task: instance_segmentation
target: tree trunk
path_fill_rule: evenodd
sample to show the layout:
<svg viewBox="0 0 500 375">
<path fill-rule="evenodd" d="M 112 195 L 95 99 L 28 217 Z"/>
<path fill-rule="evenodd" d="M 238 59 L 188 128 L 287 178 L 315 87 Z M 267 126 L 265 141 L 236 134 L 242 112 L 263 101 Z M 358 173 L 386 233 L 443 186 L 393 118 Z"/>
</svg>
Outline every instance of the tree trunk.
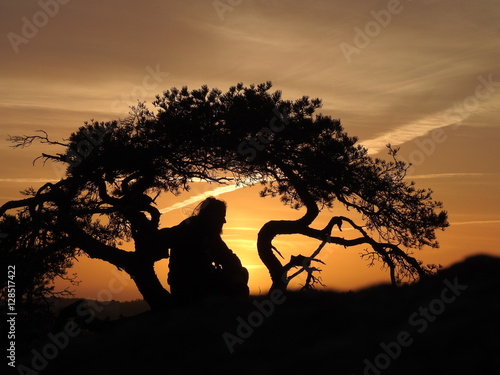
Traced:
<svg viewBox="0 0 500 375">
<path fill-rule="evenodd" d="M 309 214 L 307 214 L 302 218 L 295 221 L 288 221 L 284 220 L 280 221 L 270 221 L 265 224 L 258 233 L 257 246 L 259 256 L 269 271 L 272 281 L 271 290 L 276 289 L 285 290 L 288 283 L 287 274 L 290 268 L 284 267 L 274 253 L 272 242 L 275 237 L 279 235 L 294 234 L 303 234 L 309 230 L 308 224 L 314 220 L 309 217 L 305 221 L 304 219 Z"/>
<path fill-rule="evenodd" d="M 130 264 L 125 267 L 125 269 L 130 275 L 144 299 L 149 305 L 152 310 L 173 306 L 173 297 L 161 284 L 155 272 L 154 267 L 155 261 L 141 256 L 141 254 L 135 253 Z"/>
<path fill-rule="evenodd" d="M 75 245 L 81 249 L 91 257 L 103 260 L 125 270 L 131 276 L 143 297 L 152 309 L 161 308 L 171 306 L 173 302 L 172 297 L 168 291 L 162 286 L 155 272 L 154 267 L 155 262 L 160 259 L 157 252 L 152 251 L 149 253 L 142 251 L 129 252 L 104 244 L 83 231 L 75 225 L 67 225 L 68 229 L 72 235 Z"/>
<path fill-rule="evenodd" d="M 280 165 L 280 167 L 293 184 L 296 191 L 307 210 L 303 217 L 293 221 L 288 221 L 284 220 L 278 221 L 270 221 L 265 224 L 258 233 L 257 246 L 259 256 L 268 269 L 272 280 L 271 290 L 276 289 L 285 290 L 288 283 L 287 276 L 287 271 L 273 252 L 272 240 L 278 235 L 287 234 L 296 234 L 306 230 L 311 223 L 316 219 L 319 214 L 319 210 L 315 200 L 308 191 L 306 187 L 288 166 L 284 165 Z"/>
<path fill-rule="evenodd" d="M 257 244 L 258 254 L 260 258 L 269 271 L 272 281 L 271 290 L 276 289 L 286 289 L 287 282 L 286 281 L 286 272 L 283 268 L 283 266 L 273 252 L 272 241 L 276 235 L 281 234 L 279 229 L 284 229 L 288 226 L 284 222 L 276 221 L 269 221 L 261 229 L 258 234 Z"/>
</svg>

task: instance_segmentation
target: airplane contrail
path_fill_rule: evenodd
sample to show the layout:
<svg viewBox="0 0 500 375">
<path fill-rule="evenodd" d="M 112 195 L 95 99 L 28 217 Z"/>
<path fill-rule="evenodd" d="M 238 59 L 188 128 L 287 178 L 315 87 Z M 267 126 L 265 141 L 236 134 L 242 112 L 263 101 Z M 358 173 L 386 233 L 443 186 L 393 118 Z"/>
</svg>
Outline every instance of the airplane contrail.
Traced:
<svg viewBox="0 0 500 375">
<path fill-rule="evenodd" d="M 372 139 L 359 142 L 368 150 L 368 154 L 371 155 L 375 154 L 381 151 L 389 144 L 397 146 L 417 138 L 425 135 L 433 130 L 455 124 L 455 122 L 446 121 L 445 115 L 446 111 L 444 111 L 424 118 L 415 122 L 410 123 L 389 131 Z M 469 113 L 466 117 L 462 118 L 462 121 L 471 116 Z"/>
<path fill-rule="evenodd" d="M 222 186 L 193 196 L 181 202 L 176 203 L 168 207 L 159 210 L 162 214 L 168 212 L 188 206 L 200 201 L 210 196 L 217 196 L 225 193 L 232 192 L 245 187 L 250 186 L 245 184 L 234 184 L 230 185 Z"/>
<path fill-rule="evenodd" d="M 473 115 L 482 112 L 487 108 L 483 105 L 478 108 L 471 110 L 458 113 L 454 112 L 454 106 L 427 116 L 415 122 L 412 122 L 389 131 L 372 139 L 359 142 L 368 149 L 368 154 L 375 154 L 384 149 L 387 144 L 397 146 L 417 138 L 425 135 L 433 130 L 449 126 L 460 126 L 461 122 L 467 119 Z M 455 113 L 455 115 L 450 114 Z"/>
<path fill-rule="evenodd" d="M 500 220 L 477 220 L 475 221 L 456 222 L 454 222 L 450 223 L 451 226 L 458 225 L 464 225 L 483 224 L 495 224 L 500 223 Z"/>
</svg>

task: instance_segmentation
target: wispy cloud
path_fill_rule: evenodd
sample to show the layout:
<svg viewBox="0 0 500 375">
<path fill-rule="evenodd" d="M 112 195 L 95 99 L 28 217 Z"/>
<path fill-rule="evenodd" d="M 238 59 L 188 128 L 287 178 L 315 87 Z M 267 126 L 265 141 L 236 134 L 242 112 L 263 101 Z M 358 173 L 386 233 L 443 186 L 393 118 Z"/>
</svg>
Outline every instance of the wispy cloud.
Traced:
<svg viewBox="0 0 500 375">
<path fill-rule="evenodd" d="M 411 179 L 421 179 L 442 178 L 465 177 L 471 177 L 492 176 L 497 176 L 500 174 L 492 173 L 463 173 L 457 172 L 459 173 L 445 173 L 427 174 L 417 175 L 411 176 Z"/>
<path fill-rule="evenodd" d="M 227 185 L 216 188 L 193 196 L 181 202 L 176 203 L 168 207 L 159 210 L 162 213 L 166 213 L 178 209 L 180 209 L 198 202 L 210 196 L 217 196 L 226 193 L 235 191 L 244 187 L 249 186 L 244 184 L 235 184 L 231 185 Z"/>
<path fill-rule="evenodd" d="M 230 230 L 247 231 L 256 231 L 260 228 L 254 227 L 238 227 L 226 226 L 226 230 Z"/>
<path fill-rule="evenodd" d="M 244 267 L 250 270 L 254 269 L 258 269 L 265 268 L 265 266 L 263 264 L 259 265 L 255 265 L 249 264 L 251 265 L 243 264 Z"/>
<path fill-rule="evenodd" d="M 479 220 L 475 221 L 471 221 L 459 222 L 455 222 L 449 223 L 452 225 L 450 226 L 463 225 L 484 224 L 496 224 L 500 223 L 500 220 Z"/>
<path fill-rule="evenodd" d="M 478 114 L 487 111 L 490 107 L 487 101 L 490 97 L 490 94 L 482 101 L 471 95 L 461 102 L 456 102 L 453 106 L 441 111 L 426 116 L 421 119 L 393 129 L 372 139 L 361 141 L 361 144 L 368 149 L 368 154 L 375 154 L 384 149 L 387 144 L 397 146 L 423 136 L 429 133 L 433 130 L 449 126 L 459 127 L 463 121 L 468 119 L 474 114 Z M 463 103 L 470 98 L 478 103 L 477 107 L 471 109 L 465 108 Z M 482 76 L 478 79 L 482 84 L 485 80 Z M 481 88 L 480 84 L 477 88 Z"/>
<path fill-rule="evenodd" d="M 35 183 L 54 182 L 58 182 L 59 180 L 52 179 L 38 178 L 0 178 L 0 182 L 17 183 Z"/>
<path fill-rule="evenodd" d="M 387 144 L 397 146 L 425 135 L 433 130 L 455 124 L 455 122 L 446 121 L 446 110 L 429 116 L 415 122 L 410 123 L 389 131 L 375 138 L 359 142 L 368 149 L 368 154 L 375 154 L 384 149 Z M 466 116 L 462 120 L 470 116 L 470 113 Z"/>
</svg>

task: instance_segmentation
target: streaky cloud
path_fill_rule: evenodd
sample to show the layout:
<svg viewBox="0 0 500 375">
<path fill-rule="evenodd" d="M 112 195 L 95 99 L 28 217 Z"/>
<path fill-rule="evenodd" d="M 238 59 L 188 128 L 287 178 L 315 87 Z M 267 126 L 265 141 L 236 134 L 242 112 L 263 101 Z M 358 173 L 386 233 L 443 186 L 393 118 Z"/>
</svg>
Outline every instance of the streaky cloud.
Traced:
<svg viewBox="0 0 500 375">
<path fill-rule="evenodd" d="M 495 224 L 500 223 L 500 220 L 477 220 L 475 221 L 456 222 L 453 222 L 449 224 L 452 226 L 461 225 L 465 225 L 484 224 Z"/>
<path fill-rule="evenodd" d="M 389 143 L 393 146 L 398 146 L 405 143 L 427 134 L 433 130 L 449 126 L 459 127 L 461 123 L 472 115 L 484 111 L 486 108 L 484 104 L 482 106 L 474 110 L 468 111 L 461 113 L 459 122 L 457 122 L 457 116 L 450 116 L 450 110 L 455 107 L 448 108 L 445 110 L 427 116 L 415 122 L 410 123 L 389 131 L 375 138 L 359 142 L 368 150 L 369 155 L 380 153 Z"/>
<path fill-rule="evenodd" d="M 160 213 L 166 213 L 174 210 L 183 208 L 198 202 L 210 196 L 217 196 L 225 193 L 232 192 L 239 189 L 250 185 L 240 184 L 234 184 L 230 185 L 221 186 L 216 188 L 193 196 L 181 202 L 176 203 L 166 208 L 160 209 Z"/>
<path fill-rule="evenodd" d="M 458 172 L 456 173 L 444 173 L 428 174 L 416 175 L 410 176 L 410 179 L 421 179 L 442 178 L 465 177 L 471 177 L 492 176 L 496 176 L 500 174 L 494 173 L 466 173 Z"/>
<path fill-rule="evenodd" d="M 416 122 L 404 125 L 379 136 L 378 137 L 360 142 L 368 151 L 369 155 L 377 154 L 385 148 L 387 144 L 391 144 L 393 146 L 398 146 L 404 143 L 408 142 L 425 135 L 431 131 L 436 129 L 455 124 L 444 120 L 444 113 L 439 113 L 420 120 Z"/>
<path fill-rule="evenodd" d="M 54 179 L 36 178 L 0 178 L 0 182 L 17 183 L 39 183 L 54 182 L 58 182 L 59 180 Z"/>
</svg>

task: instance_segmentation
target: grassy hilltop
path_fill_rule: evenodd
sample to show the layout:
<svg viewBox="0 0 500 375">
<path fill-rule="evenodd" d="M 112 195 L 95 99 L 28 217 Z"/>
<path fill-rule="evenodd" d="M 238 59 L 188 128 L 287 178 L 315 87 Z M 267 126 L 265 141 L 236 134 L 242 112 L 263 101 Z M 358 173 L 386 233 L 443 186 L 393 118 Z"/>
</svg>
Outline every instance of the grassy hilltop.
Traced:
<svg viewBox="0 0 500 375">
<path fill-rule="evenodd" d="M 441 271 L 437 276 L 425 282 L 399 288 L 383 285 L 355 292 L 313 292 L 253 297 L 248 301 L 233 303 L 223 300 L 213 300 L 168 311 L 148 311 L 132 316 L 108 322 L 96 331 L 82 330 L 57 352 L 56 357 L 47 361 L 41 374 L 128 374 L 147 373 L 190 374 L 202 371 L 223 374 L 389 374 L 492 374 L 499 369 L 498 354 L 500 350 L 500 257 L 474 256 Z M 33 352 L 17 359 L 30 368 Z M 41 353 L 50 340 L 36 346 Z"/>
</svg>

